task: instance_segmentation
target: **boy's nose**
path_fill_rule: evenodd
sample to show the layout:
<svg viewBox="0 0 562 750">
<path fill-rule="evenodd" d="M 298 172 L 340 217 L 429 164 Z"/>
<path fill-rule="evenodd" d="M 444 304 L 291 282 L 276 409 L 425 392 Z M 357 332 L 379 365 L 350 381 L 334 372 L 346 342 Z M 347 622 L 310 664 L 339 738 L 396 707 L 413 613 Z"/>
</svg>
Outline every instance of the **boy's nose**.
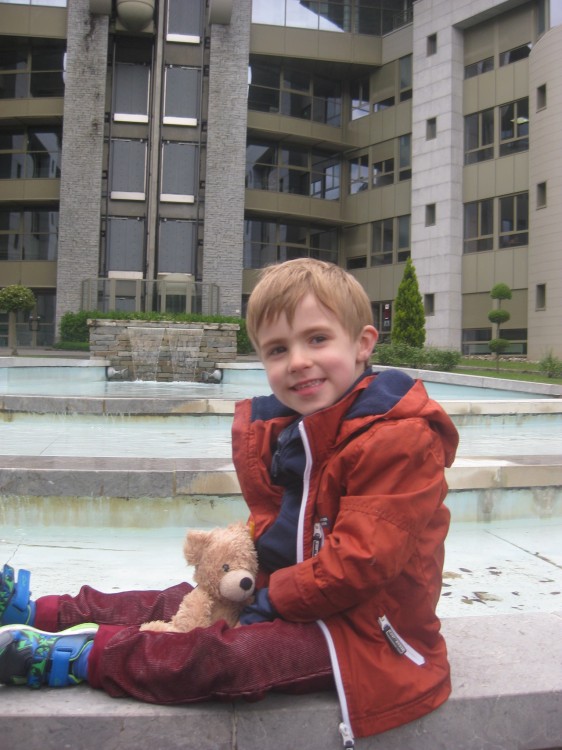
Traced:
<svg viewBox="0 0 562 750">
<path fill-rule="evenodd" d="M 295 347 L 290 350 L 289 365 L 290 372 L 293 372 L 310 366 L 311 362 L 310 357 L 303 347 Z"/>
</svg>

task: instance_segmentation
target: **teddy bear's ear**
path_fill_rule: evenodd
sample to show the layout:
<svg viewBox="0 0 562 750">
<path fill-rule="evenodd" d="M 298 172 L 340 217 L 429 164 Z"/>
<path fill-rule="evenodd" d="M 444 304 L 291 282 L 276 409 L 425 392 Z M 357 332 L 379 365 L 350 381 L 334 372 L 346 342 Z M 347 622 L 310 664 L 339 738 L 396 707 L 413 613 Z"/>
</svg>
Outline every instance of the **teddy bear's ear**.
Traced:
<svg viewBox="0 0 562 750">
<path fill-rule="evenodd" d="M 188 564 L 192 565 L 196 565 L 201 558 L 204 549 L 208 541 L 210 533 L 205 531 L 197 530 L 190 530 L 187 535 L 184 544 L 184 555 Z"/>
</svg>

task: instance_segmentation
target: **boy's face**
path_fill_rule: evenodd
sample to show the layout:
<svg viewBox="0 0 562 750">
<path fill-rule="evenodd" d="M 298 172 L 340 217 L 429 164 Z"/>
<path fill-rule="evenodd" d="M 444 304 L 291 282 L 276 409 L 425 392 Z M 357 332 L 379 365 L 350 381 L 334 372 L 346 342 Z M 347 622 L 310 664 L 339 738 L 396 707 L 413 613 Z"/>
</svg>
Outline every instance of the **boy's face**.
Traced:
<svg viewBox="0 0 562 750">
<path fill-rule="evenodd" d="M 276 397 L 286 406 L 303 415 L 307 415 L 329 406 L 336 402 L 364 370 L 378 336 L 376 329 L 372 326 L 365 326 L 357 340 L 353 340 L 334 314 L 318 302 L 315 296 L 308 294 L 297 304 L 293 321 L 290 326 L 284 312 L 272 322 L 263 324 L 257 334 L 257 340 L 260 357 L 264 365 L 270 386 Z"/>
</svg>

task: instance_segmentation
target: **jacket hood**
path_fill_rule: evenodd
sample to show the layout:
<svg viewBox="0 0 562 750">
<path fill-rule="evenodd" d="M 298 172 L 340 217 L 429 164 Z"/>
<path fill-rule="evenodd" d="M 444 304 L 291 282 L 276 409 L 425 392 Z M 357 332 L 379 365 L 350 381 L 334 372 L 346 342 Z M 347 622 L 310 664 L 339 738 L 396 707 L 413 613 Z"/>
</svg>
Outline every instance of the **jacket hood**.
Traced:
<svg viewBox="0 0 562 750">
<path fill-rule="evenodd" d="M 327 408 L 303 418 L 307 428 L 311 427 L 313 433 L 315 422 L 321 424 L 321 433 L 327 446 L 346 438 L 358 429 L 363 429 L 376 419 L 399 419 L 418 417 L 427 420 L 433 429 L 441 435 L 445 450 L 446 466 L 451 466 L 458 444 L 458 433 L 453 423 L 440 405 L 429 397 L 422 381 L 413 379 L 408 375 L 398 370 L 390 369 L 375 373 L 369 368 L 357 380 L 338 402 Z M 260 420 L 267 421 L 279 418 L 299 419 L 301 415 L 285 406 L 273 395 L 252 398 L 251 421 Z M 330 426 L 338 431 L 329 437 Z"/>
</svg>

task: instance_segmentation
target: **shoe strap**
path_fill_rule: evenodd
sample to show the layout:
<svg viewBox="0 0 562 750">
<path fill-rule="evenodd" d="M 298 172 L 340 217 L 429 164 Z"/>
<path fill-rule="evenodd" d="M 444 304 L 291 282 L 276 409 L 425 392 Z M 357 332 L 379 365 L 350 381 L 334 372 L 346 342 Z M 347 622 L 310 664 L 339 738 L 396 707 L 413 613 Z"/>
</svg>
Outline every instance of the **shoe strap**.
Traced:
<svg viewBox="0 0 562 750">
<path fill-rule="evenodd" d="M 23 569 L 19 569 L 17 581 L 14 587 L 13 593 L 2 615 L 2 621 L 8 624 L 27 624 L 29 620 L 30 588 L 30 581 L 31 575 L 30 571 Z"/>
<path fill-rule="evenodd" d="M 58 638 L 54 645 L 50 656 L 51 660 L 51 664 L 48 676 L 48 685 L 51 687 L 60 687 L 75 684 L 79 681 L 71 673 L 71 661 L 73 661 L 78 657 L 87 641 L 93 639 L 91 634 L 78 633 L 74 634 L 66 634 Z"/>
</svg>

